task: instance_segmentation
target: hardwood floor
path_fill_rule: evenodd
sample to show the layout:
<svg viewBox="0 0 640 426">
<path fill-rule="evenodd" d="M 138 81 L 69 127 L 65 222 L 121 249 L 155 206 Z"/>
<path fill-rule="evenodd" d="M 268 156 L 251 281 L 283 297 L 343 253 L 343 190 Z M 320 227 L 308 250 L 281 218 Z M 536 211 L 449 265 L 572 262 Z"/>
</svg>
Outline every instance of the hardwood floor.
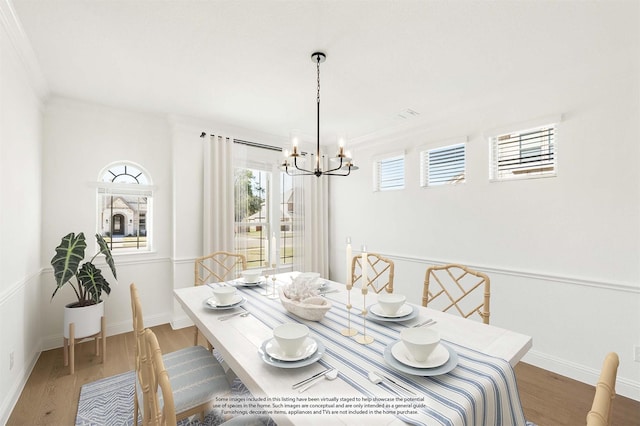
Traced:
<svg viewBox="0 0 640 426">
<path fill-rule="evenodd" d="M 83 384 L 134 369 L 134 344 L 133 332 L 107 337 L 107 360 L 103 365 L 95 355 L 93 342 L 80 343 L 76 349 L 76 373 L 72 376 L 68 374 L 68 368 L 63 366 L 62 348 L 42 352 L 8 421 L 7 426 L 58 425 L 74 425 L 80 389 Z M 584 425 L 587 412 L 590 408 L 594 393 L 593 387 L 521 362 L 515 369 L 521 398 L 526 418 L 540 426 L 565 426 Z M 164 352 L 169 352 L 192 344 L 193 334 L 192 327 L 174 331 L 167 325 L 152 327 Z M 640 426 L 640 403 L 618 395 L 613 403 L 613 426 Z"/>
<path fill-rule="evenodd" d="M 515 369 L 521 401 L 524 409 L 526 418 L 540 426 L 582 425 L 586 424 L 586 415 L 591 407 L 595 391 L 594 387 L 524 363 L 519 363 Z M 612 425 L 619 426 L 640 426 L 640 402 L 618 395 L 613 399 L 612 412 Z"/>
</svg>

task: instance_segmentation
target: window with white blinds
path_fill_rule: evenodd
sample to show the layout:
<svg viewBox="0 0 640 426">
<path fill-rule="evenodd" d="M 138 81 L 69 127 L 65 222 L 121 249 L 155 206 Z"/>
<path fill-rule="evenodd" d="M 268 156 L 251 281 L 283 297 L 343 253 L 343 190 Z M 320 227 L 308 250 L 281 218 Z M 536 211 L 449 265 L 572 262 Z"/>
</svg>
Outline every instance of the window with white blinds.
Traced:
<svg viewBox="0 0 640 426">
<path fill-rule="evenodd" d="M 377 191 L 393 190 L 398 189 L 404 189 L 405 183 L 404 154 L 398 154 L 375 161 L 374 166 L 374 190 Z"/>
<path fill-rule="evenodd" d="M 421 187 L 435 186 L 449 184 L 455 184 L 465 182 L 466 160 L 466 144 L 462 143 L 432 149 L 421 152 Z"/>
<path fill-rule="evenodd" d="M 498 135 L 490 139 L 492 155 L 491 174 L 491 180 L 505 180 L 556 175 L 556 158 L 555 125 L 549 125 L 532 129 Z"/>
</svg>

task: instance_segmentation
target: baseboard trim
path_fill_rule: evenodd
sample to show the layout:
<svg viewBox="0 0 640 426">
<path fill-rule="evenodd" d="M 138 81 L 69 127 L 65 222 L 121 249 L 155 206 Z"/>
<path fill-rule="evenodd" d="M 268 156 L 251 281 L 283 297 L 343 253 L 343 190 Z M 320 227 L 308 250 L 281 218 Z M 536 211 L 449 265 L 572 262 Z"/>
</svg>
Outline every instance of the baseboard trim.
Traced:
<svg viewBox="0 0 640 426">
<path fill-rule="evenodd" d="M 182 316 L 174 317 L 170 323 L 171 327 L 175 330 L 193 326 L 193 321 L 186 315 L 180 315 Z"/>
<path fill-rule="evenodd" d="M 132 321 L 123 321 L 113 324 L 109 324 L 106 331 L 107 337 L 110 336 L 131 332 L 133 329 Z M 54 335 L 51 335 L 44 338 L 41 347 L 42 351 L 54 349 L 62 347 L 63 337 L 62 333 Z M 146 328 L 169 323 L 171 319 L 171 316 L 167 314 L 159 314 L 154 316 L 144 317 L 144 321 Z"/>
<path fill-rule="evenodd" d="M 25 366 L 18 376 L 20 379 L 13 383 L 1 402 L 0 409 L 0 424 L 7 424 L 10 416 L 25 386 L 28 379 L 36 364 L 41 352 L 35 352 L 28 365 Z"/>
<path fill-rule="evenodd" d="M 594 385 L 598 380 L 600 374 L 600 370 L 589 368 L 579 364 L 570 362 L 566 360 L 543 353 L 532 349 L 523 357 L 522 361 L 535 366 L 587 384 Z M 640 401 L 640 382 L 635 381 L 624 378 L 618 376 L 616 383 L 616 394 L 638 401 Z"/>
</svg>

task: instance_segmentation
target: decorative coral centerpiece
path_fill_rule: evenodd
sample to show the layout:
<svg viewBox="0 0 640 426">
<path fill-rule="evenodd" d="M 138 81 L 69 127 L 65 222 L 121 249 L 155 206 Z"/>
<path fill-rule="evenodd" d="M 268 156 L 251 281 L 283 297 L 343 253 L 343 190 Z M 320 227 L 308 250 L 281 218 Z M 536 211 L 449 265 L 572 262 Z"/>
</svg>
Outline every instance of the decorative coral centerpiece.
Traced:
<svg viewBox="0 0 640 426">
<path fill-rule="evenodd" d="M 323 283 L 319 280 L 317 274 L 301 274 L 293 280 L 292 283 L 279 288 L 279 296 L 282 303 L 286 310 L 299 317 L 307 320 L 316 321 L 320 321 L 332 306 L 331 302 L 320 295 L 320 289 Z"/>
</svg>

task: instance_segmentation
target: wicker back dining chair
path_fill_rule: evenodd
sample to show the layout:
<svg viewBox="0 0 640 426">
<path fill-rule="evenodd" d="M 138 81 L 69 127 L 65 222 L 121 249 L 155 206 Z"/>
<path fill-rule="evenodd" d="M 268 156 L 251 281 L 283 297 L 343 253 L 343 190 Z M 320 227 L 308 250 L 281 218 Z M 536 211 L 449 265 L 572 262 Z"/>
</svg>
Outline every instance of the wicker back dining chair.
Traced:
<svg viewBox="0 0 640 426">
<path fill-rule="evenodd" d="M 452 309 L 465 318 L 477 313 L 485 324 L 489 324 L 490 310 L 490 278 L 485 274 L 471 269 L 465 266 L 456 264 L 445 265 L 428 267 L 425 274 L 422 302 L 423 306 L 428 307 L 446 312 Z"/>
<path fill-rule="evenodd" d="M 213 401 L 216 395 L 230 393 L 230 386 L 224 368 L 211 352 L 202 346 L 195 345 L 162 355 L 163 362 L 169 373 L 169 377 L 179 377 L 178 381 L 171 383 L 178 420 L 200 413 L 201 421 L 204 421 L 204 415 L 213 405 Z M 136 341 L 135 352 L 135 359 L 136 377 L 140 386 L 136 386 L 137 391 L 134 400 L 134 419 L 138 419 L 138 414 L 140 410 L 140 391 L 144 400 L 144 393 L 149 391 L 145 387 L 149 382 L 145 375 L 145 363 L 149 361 L 149 355 L 146 351 L 145 332 L 141 303 L 136 286 L 132 282 L 130 289 L 134 332 Z"/>
<path fill-rule="evenodd" d="M 355 286 L 357 281 L 362 279 L 366 280 L 368 286 L 378 294 L 383 290 L 389 293 L 393 293 L 394 267 L 394 262 L 375 253 L 367 253 L 367 276 L 362 278 L 362 256 L 354 256 L 352 259 L 351 272 L 353 285 Z"/>
<path fill-rule="evenodd" d="M 612 401 L 615 396 L 615 386 L 617 371 L 619 364 L 619 358 L 616 352 L 610 352 L 605 358 L 596 388 L 594 398 L 591 409 L 588 413 L 586 418 L 587 422 L 587 426 L 607 426 L 611 424 L 611 411 Z"/>
<path fill-rule="evenodd" d="M 233 278 L 237 278 L 242 270 L 247 269 L 247 261 L 245 256 L 241 254 L 224 251 L 218 251 L 205 256 L 195 259 L 195 268 L 194 272 L 195 280 L 194 285 L 198 286 L 210 282 L 221 282 Z"/>
<path fill-rule="evenodd" d="M 168 371 L 165 368 L 161 351 L 155 334 L 149 329 L 145 329 L 142 336 L 141 365 L 139 377 L 140 386 L 142 390 L 144 403 L 143 410 L 143 425 L 148 426 L 175 426 L 177 421 L 173 391 L 172 390 Z M 162 391 L 162 400 L 159 398 L 158 389 Z"/>
<path fill-rule="evenodd" d="M 197 286 L 212 282 L 222 282 L 239 276 L 240 272 L 247 269 L 247 261 L 245 255 L 223 251 L 217 251 L 206 256 L 200 257 L 195 260 L 194 271 L 194 285 Z M 194 327 L 194 345 L 198 345 L 198 339 L 199 331 L 196 325 Z M 210 350 L 213 348 L 210 342 L 206 341 Z"/>
<path fill-rule="evenodd" d="M 171 373 L 165 366 L 166 362 L 166 356 L 162 354 L 156 335 L 150 329 L 146 329 L 143 336 L 145 345 L 141 385 L 145 393 L 144 406 L 144 417 L 143 424 L 151 426 L 176 426 L 181 414 L 176 414 L 177 398 L 172 384 Z M 265 426 L 271 423 L 268 416 L 262 415 L 245 414 L 235 416 L 223 422 L 219 426 Z M 201 419 L 200 424 L 205 424 Z M 193 420 L 188 423 L 193 425 Z M 161 392 L 162 398 L 158 393 Z"/>
</svg>

